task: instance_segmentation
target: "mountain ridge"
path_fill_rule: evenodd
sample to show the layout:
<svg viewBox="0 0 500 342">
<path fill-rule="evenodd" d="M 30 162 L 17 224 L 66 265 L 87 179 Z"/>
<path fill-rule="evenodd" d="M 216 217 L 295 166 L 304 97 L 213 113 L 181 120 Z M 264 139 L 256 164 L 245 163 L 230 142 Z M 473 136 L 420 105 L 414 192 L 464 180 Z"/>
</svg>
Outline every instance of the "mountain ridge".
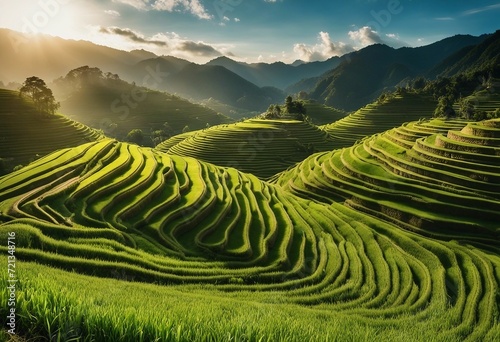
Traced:
<svg viewBox="0 0 500 342">
<path fill-rule="evenodd" d="M 376 99 L 384 90 L 392 88 L 406 80 L 425 75 L 430 69 L 446 58 L 466 47 L 476 45 L 484 41 L 490 35 L 484 35 L 477 37 L 469 35 L 456 35 L 426 46 L 415 48 L 404 47 L 397 49 L 381 44 L 371 45 L 363 49 L 349 54 L 339 66 L 321 77 L 316 83 L 310 94 L 311 98 L 329 105 L 348 111 L 355 110 Z"/>
</svg>

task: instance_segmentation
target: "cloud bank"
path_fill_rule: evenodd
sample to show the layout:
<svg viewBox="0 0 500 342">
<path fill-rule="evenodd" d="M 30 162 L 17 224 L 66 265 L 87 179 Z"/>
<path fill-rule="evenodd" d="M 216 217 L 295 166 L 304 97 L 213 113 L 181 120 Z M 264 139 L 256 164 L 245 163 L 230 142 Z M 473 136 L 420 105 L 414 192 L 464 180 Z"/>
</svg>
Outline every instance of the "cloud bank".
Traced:
<svg viewBox="0 0 500 342">
<path fill-rule="evenodd" d="M 350 41 L 348 44 L 341 41 L 335 42 L 332 40 L 328 32 L 320 32 L 318 36 L 318 43 L 314 45 L 310 45 L 302 43 L 298 43 L 294 45 L 293 49 L 300 59 L 307 62 L 318 61 L 322 61 L 335 56 L 340 56 L 360 49 L 373 44 L 384 44 L 396 48 L 397 48 L 409 45 L 399 39 L 399 35 L 394 33 L 389 33 L 382 37 L 379 33 L 367 25 L 356 30 L 349 31 L 348 34 Z"/>
</svg>

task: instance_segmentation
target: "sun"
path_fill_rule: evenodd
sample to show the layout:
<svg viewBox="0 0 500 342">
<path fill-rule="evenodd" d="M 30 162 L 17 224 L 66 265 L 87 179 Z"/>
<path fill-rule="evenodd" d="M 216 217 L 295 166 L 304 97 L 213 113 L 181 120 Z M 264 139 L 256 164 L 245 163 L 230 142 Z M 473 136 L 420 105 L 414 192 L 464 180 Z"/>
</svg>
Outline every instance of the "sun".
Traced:
<svg viewBox="0 0 500 342">
<path fill-rule="evenodd" d="M 2 13 L 0 13 L 0 21 L 3 27 L 11 29 L 28 34 L 47 34 L 69 39 L 73 38 L 77 38 L 82 31 L 82 12 L 79 8 L 78 3 L 70 1 L 54 0 L 48 0 L 46 1 L 21 1 L 18 3 L 14 3 L 2 9 Z"/>
<path fill-rule="evenodd" d="M 81 33 L 81 23 L 77 8 L 71 4 L 71 2 L 64 4 L 64 2 L 59 3 L 58 1 L 49 1 L 48 3 L 54 4 L 51 7 L 47 6 L 44 8 L 40 7 L 40 10 L 37 15 L 41 18 L 37 22 L 33 16 L 33 24 L 38 26 L 40 33 L 48 34 L 68 39 L 78 38 L 79 33 Z"/>
</svg>

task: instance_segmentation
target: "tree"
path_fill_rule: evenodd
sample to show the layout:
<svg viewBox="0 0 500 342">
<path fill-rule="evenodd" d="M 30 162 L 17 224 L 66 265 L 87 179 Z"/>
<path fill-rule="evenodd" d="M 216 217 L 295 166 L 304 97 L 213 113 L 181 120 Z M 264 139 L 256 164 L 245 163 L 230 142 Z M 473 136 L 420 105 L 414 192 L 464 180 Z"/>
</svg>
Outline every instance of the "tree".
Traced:
<svg viewBox="0 0 500 342">
<path fill-rule="evenodd" d="M 20 89 L 20 95 L 23 96 L 24 95 L 29 97 L 33 102 L 35 106 L 40 113 L 50 114 L 54 114 L 56 110 L 60 108 L 60 103 L 56 102 L 51 89 L 48 88 L 43 80 L 35 76 L 27 78 Z"/>
<path fill-rule="evenodd" d="M 103 73 L 100 69 L 96 67 L 83 66 L 72 70 L 66 75 L 65 79 L 70 85 L 74 90 L 80 89 L 85 86 L 91 85 L 100 84 L 105 77 Z M 109 73 L 105 76 L 115 80 L 119 79 L 118 75 L 114 75 Z"/>
<path fill-rule="evenodd" d="M 279 119 L 281 116 L 281 108 L 279 105 L 275 105 L 273 104 L 271 105 L 270 105 L 264 116 L 267 119 Z"/>
<path fill-rule="evenodd" d="M 287 98 L 285 100 L 285 108 L 287 113 L 292 113 L 294 109 L 294 102 L 292 96 L 287 96 Z"/>
<path fill-rule="evenodd" d="M 459 102 L 460 110 L 461 115 L 467 119 L 469 120 L 472 119 L 475 113 L 475 108 L 471 101 L 468 99 L 461 98 Z"/>
<path fill-rule="evenodd" d="M 288 96 L 285 101 L 285 112 L 289 114 L 298 114 L 305 115 L 307 111 L 302 101 L 294 101 L 292 97 Z"/>
<path fill-rule="evenodd" d="M 456 113 L 452 106 L 453 102 L 453 100 L 449 97 L 445 96 L 441 96 L 438 101 L 438 104 L 436 108 L 434 113 L 434 117 L 445 117 L 447 118 L 456 117 Z"/>
<path fill-rule="evenodd" d="M 422 77 L 419 77 L 411 81 L 410 86 L 413 90 L 420 91 L 418 90 L 423 90 L 427 84 L 427 80 L 426 79 Z"/>
<path fill-rule="evenodd" d="M 297 95 L 297 99 L 302 100 L 307 100 L 309 96 L 307 92 L 303 91 L 300 91 Z"/>
<path fill-rule="evenodd" d="M 126 140 L 133 143 L 140 145 L 143 141 L 144 140 L 144 136 L 142 130 L 140 129 L 132 129 L 127 135 Z"/>
<path fill-rule="evenodd" d="M 500 108 L 496 108 L 493 112 L 488 113 L 488 114 L 487 118 L 489 119 L 493 119 L 500 118 Z"/>
</svg>

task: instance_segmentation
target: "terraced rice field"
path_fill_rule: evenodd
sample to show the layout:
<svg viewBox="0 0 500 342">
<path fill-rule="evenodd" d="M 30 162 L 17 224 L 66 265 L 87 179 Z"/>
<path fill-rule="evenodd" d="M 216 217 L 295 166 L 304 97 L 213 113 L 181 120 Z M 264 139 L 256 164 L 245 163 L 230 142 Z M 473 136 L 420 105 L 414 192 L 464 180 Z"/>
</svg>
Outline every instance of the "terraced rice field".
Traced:
<svg viewBox="0 0 500 342">
<path fill-rule="evenodd" d="M 497 227 L 481 227 L 479 236 L 457 236 L 455 241 L 425 237 L 363 213 L 368 207 L 352 198 L 350 206 L 304 199 L 232 168 L 222 168 L 187 157 L 176 156 L 111 140 L 105 140 L 56 152 L 0 180 L 0 237 L 6 241 L 7 232 L 16 231 L 18 263 L 24 273 L 20 279 L 18 301 L 20 330 L 35 326 L 38 334 L 60 336 L 62 323 L 76 336 L 89 336 L 98 341 L 114 338 L 130 341 L 172 340 L 329 341 L 333 340 L 434 341 L 494 341 L 500 336 L 499 311 L 500 258 Z M 406 162 L 416 168 L 432 161 L 464 171 L 470 160 L 449 158 L 450 153 L 465 157 L 470 144 L 440 135 L 425 136 L 451 127 L 460 129 L 465 123 L 431 123 L 409 124 L 400 129 L 400 136 L 393 131 L 366 141 L 356 147 L 310 158 L 297 176 L 308 182 L 311 174 L 323 174 L 323 185 L 312 183 L 302 191 L 321 200 L 334 191 L 331 184 L 342 177 L 333 168 L 342 167 L 344 178 L 355 172 L 364 179 L 363 186 L 374 194 L 389 194 L 378 201 L 408 204 L 404 192 L 409 187 L 424 183 L 423 176 L 405 177 L 389 172 L 389 165 L 402 174 L 411 172 L 404 167 L 399 152 L 412 141 L 405 134 L 420 137 Z M 461 184 L 456 192 L 435 184 L 452 180 L 438 180 L 438 170 L 424 184 L 442 200 L 454 206 L 454 197 L 467 200 L 461 210 L 474 207 L 496 219 L 494 210 L 499 201 L 492 188 Z M 499 121 L 467 126 L 461 134 L 489 141 L 478 147 L 497 151 Z M 34 262 L 74 272 L 100 277 L 159 284 L 155 287 L 131 283 L 94 280 L 29 263 Z M 482 174 L 495 177 L 491 162 L 499 156 L 478 154 Z M 7 288 L 3 287 L 1 291 L 0 316 L 6 317 Z M 76 291 L 57 279 L 77 284 L 75 279 L 87 285 Z M 434 142 L 439 139 L 456 147 L 452 149 Z M 390 147 L 384 154 L 378 150 L 381 143 Z M 351 177 L 352 187 L 362 182 Z M 5 255 L 8 247 L 1 245 L 0 252 Z M 106 291 L 108 297 L 100 297 L 99 291 Z M 477 202 L 470 198 L 471 192 L 477 196 Z M 491 187 L 496 183 L 482 179 Z M 333 164 L 346 161 L 344 167 Z M 138 290 L 147 293 L 138 298 Z M 367 167 L 375 171 L 368 176 Z"/>
<path fill-rule="evenodd" d="M 95 131 L 84 125 L 68 119 L 60 115 L 54 115 L 48 118 L 40 117 L 33 105 L 24 100 L 19 97 L 18 92 L 8 90 L 0 89 L 0 158 L 4 158 L 8 160 L 11 165 L 25 164 L 31 161 L 58 149 L 77 146 L 87 142 L 99 140 L 104 137 Z"/>
<path fill-rule="evenodd" d="M 306 100 L 308 101 L 304 101 L 304 105 L 306 109 L 307 114 L 315 125 L 322 125 L 329 124 L 333 122 L 337 121 L 345 117 L 349 113 L 324 105 L 319 103 L 315 101 Z"/>
<path fill-rule="evenodd" d="M 429 236 L 445 239 L 465 239 L 478 245 L 482 244 L 498 246 L 500 231 L 500 167 L 500 121 L 496 120 L 474 123 L 433 120 L 411 123 L 364 140 L 353 147 L 314 155 L 293 169 L 282 174 L 275 181 L 285 189 L 296 194 L 328 203 L 343 202 L 348 206 Z"/>
<path fill-rule="evenodd" d="M 492 112 L 499 108 L 500 108 L 500 92 L 493 87 L 485 90 L 479 91 L 471 95 L 466 98 L 474 106 L 475 110 L 480 111 Z M 457 113 L 460 111 L 460 107 L 458 101 L 453 106 Z M 497 87 L 500 85 L 500 81 L 494 81 L 495 87 Z"/>
<path fill-rule="evenodd" d="M 373 103 L 366 106 L 351 114 L 344 118 L 327 125 L 320 126 L 320 128 L 327 132 L 335 142 L 334 148 L 341 148 L 351 146 L 361 139 L 399 126 L 407 122 L 416 121 L 422 118 L 431 118 L 438 103 L 432 97 L 416 94 L 408 93 L 406 94 L 397 96 L 383 103 Z"/>
<path fill-rule="evenodd" d="M 221 166 L 227 166 L 236 168 L 241 171 L 251 173 L 264 179 L 284 170 L 307 157 L 315 151 L 330 150 L 334 143 L 325 132 L 305 122 L 293 120 L 268 120 L 252 119 L 240 123 L 215 126 L 195 133 L 173 138 L 155 147 L 160 151 L 176 155 L 195 158 Z"/>
</svg>

